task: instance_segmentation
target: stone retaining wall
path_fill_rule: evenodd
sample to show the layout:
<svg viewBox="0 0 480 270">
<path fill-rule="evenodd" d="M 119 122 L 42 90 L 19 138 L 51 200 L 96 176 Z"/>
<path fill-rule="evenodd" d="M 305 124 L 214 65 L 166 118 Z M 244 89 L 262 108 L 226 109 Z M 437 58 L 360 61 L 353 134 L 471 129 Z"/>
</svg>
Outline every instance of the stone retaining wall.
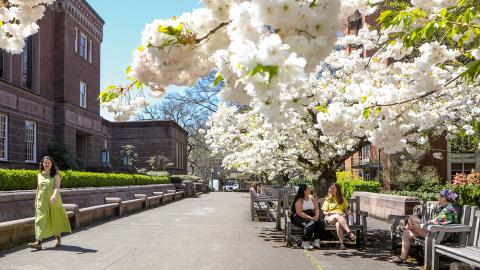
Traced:
<svg viewBox="0 0 480 270">
<path fill-rule="evenodd" d="M 413 213 L 413 207 L 422 203 L 418 198 L 413 197 L 403 196 L 384 194 L 365 192 L 354 192 L 352 196 L 359 197 L 361 210 L 369 213 L 369 217 L 372 217 L 383 220 L 387 220 L 389 215 L 409 215 Z"/>
</svg>

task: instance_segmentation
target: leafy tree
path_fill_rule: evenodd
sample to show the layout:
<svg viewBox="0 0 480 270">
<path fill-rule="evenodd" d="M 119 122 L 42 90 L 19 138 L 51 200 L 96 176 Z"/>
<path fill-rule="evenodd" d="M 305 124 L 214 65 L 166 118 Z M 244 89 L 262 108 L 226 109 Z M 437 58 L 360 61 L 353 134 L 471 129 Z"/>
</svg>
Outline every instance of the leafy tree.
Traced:
<svg viewBox="0 0 480 270">
<path fill-rule="evenodd" d="M 136 167 L 136 163 L 138 162 L 138 154 L 135 149 L 135 146 L 131 145 L 126 145 L 121 147 L 121 151 L 120 151 L 122 158 L 126 158 L 127 162 L 127 165 L 129 169 L 134 169 L 132 170 L 136 171 L 139 169 Z"/>
<path fill-rule="evenodd" d="M 72 169 L 75 165 L 72 161 L 68 148 L 64 142 L 58 142 L 60 143 L 55 143 L 48 145 L 46 155 L 52 157 L 58 167 L 62 170 L 67 170 Z"/>
</svg>

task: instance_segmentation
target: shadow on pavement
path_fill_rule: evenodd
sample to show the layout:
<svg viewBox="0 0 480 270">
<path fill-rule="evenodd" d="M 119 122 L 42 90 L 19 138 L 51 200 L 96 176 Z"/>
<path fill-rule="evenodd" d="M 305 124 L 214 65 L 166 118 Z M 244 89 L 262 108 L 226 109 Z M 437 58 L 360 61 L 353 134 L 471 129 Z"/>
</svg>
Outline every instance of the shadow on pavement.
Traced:
<svg viewBox="0 0 480 270">
<path fill-rule="evenodd" d="M 58 247 L 49 247 L 45 248 L 42 250 L 33 250 L 32 252 L 51 251 L 58 251 L 73 252 L 79 254 L 91 253 L 95 253 L 98 251 L 97 250 L 85 248 L 77 246 L 67 245 L 62 245 Z"/>
<path fill-rule="evenodd" d="M 374 260 L 379 261 L 390 261 L 393 257 L 390 251 L 390 232 L 385 230 L 373 230 L 369 228 L 367 235 L 367 246 L 366 250 L 361 250 L 354 247 L 350 247 L 346 250 L 338 250 L 338 248 L 326 246 L 321 248 L 324 249 L 323 256 L 334 256 L 346 259 L 347 258 L 365 258 Z M 415 263 L 404 264 L 405 269 L 420 269 L 420 266 Z"/>
<path fill-rule="evenodd" d="M 263 239 L 263 240 L 267 242 L 271 242 L 279 244 L 283 244 L 284 242 L 284 233 L 283 231 L 279 231 L 275 229 L 269 228 L 261 228 L 260 233 L 259 231 L 258 237 Z"/>
</svg>

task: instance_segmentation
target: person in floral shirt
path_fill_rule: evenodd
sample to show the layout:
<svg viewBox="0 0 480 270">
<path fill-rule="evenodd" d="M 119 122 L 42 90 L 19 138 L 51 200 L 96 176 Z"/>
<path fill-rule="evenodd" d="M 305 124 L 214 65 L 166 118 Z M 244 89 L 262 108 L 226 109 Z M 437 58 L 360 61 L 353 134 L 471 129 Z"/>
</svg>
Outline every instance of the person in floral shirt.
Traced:
<svg viewBox="0 0 480 270">
<path fill-rule="evenodd" d="M 445 189 L 440 192 L 438 199 L 438 207 L 432 219 L 427 222 L 428 224 L 445 225 L 459 222 L 458 221 L 458 212 L 454 206 L 455 203 L 458 197 L 456 193 L 448 189 Z M 421 228 L 420 224 L 420 220 L 417 218 L 410 218 L 404 230 L 402 240 L 402 246 L 401 255 L 394 258 L 391 261 L 398 264 L 404 264 L 410 248 L 411 241 L 416 237 L 426 238 L 428 231 Z"/>
</svg>

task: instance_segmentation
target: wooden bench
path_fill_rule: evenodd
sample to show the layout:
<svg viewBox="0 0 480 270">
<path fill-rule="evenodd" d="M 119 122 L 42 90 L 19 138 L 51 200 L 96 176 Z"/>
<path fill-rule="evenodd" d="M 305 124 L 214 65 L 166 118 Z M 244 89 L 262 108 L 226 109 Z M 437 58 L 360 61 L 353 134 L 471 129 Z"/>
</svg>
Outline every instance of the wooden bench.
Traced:
<svg viewBox="0 0 480 270">
<path fill-rule="evenodd" d="M 480 210 L 476 207 L 472 207 L 470 213 L 470 218 L 469 225 L 461 225 L 444 227 L 438 226 L 432 226 L 428 228 L 432 233 L 436 232 L 440 235 L 448 233 L 460 233 L 461 237 L 459 240 L 458 245 L 454 246 L 446 244 L 441 244 L 435 240 L 433 241 L 431 269 L 438 270 L 439 268 L 439 254 L 467 263 L 476 267 L 480 267 Z"/>
<path fill-rule="evenodd" d="M 252 221 L 255 220 L 266 219 L 270 222 L 272 220 L 272 216 L 270 212 L 271 208 L 269 204 L 270 200 L 271 199 L 267 196 L 258 194 L 253 188 L 250 188 L 250 205 L 251 217 Z"/>
<path fill-rule="evenodd" d="M 389 215 L 388 218 L 391 224 L 390 236 L 391 240 L 391 250 L 393 254 L 397 247 L 401 246 L 401 241 L 403 234 L 403 229 L 407 223 L 410 215 Z M 415 206 L 414 210 L 414 214 L 417 214 L 421 216 L 421 221 L 426 222 L 432 219 L 438 206 L 438 201 L 429 201 L 424 204 Z M 424 246 L 424 238 L 416 238 L 412 241 L 411 246 Z M 399 241 L 396 239 L 400 239 Z"/>
<path fill-rule="evenodd" d="M 366 243 L 367 221 L 368 213 L 360 210 L 360 202 L 359 198 L 349 198 L 349 204 L 351 215 L 347 218 L 349 225 L 350 230 L 355 232 L 356 236 L 355 244 L 358 246 L 363 245 L 361 246 L 365 247 Z M 287 195 L 284 199 L 285 215 L 284 214 L 285 224 L 285 234 L 284 236 L 287 246 L 292 246 L 293 238 L 294 235 L 300 235 L 303 233 L 303 229 L 297 226 L 291 222 L 291 212 L 289 208 L 291 207 L 291 203 Z M 320 209 L 320 219 L 323 220 L 324 219 L 323 212 L 321 208 L 325 199 L 322 199 L 317 201 Z M 326 231 L 336 231 L 336 225 L 326 225 L 325 228 Z M 347 240 L 346 243 L 350 243 Z"/>
<path fill-rule="evenodd" d="M 424 266 L 429 270 L 432 266 L 432 251 L 434 243 L 440 244 L 443 241 L 447 240 L 452 243 L 458 243 L 459 239 L 456 235 L 451 235 L 451 233 L 459 232 L 454 229 L 460 227 L 463 225 L 468 225 L 470 221 L 471 210 L 472 206 L 465 205 L 462 209 L 458 209 L 460 219 L 459 220 L 459 224 L 439 225 L 431 225 L 427 222 L 432 219 L 438 206 L 438 202 L 434 201 L 429 201 L 420 208 L 421 221 L 422 221 L 421 227 L 431 232 L 426 238 L 416 237 L 411 241 L 411 246 L 419 248 L 423 247 L 425 251 L 424 256 Z M 390 215 L 388 219 L 392 222 L 391 229 L 391 244 L 392 251 L 394 253 L 398 243 L 401 245 L 401 239 L 403 234 L 403 229 L 408 221 L 409 215 Z M 398 237 L 400 241 L 397 243 Z"/>
</svg>

